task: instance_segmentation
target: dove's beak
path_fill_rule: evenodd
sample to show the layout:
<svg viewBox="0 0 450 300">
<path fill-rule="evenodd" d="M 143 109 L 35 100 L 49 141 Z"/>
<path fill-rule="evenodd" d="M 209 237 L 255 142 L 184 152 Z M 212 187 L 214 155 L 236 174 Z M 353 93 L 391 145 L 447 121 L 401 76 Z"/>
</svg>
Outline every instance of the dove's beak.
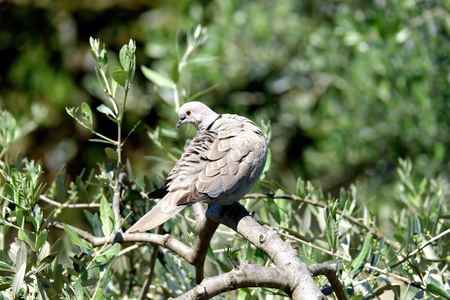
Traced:
<svg viewBox="0 0 450 300">
<path fill-rule="evenodd" d="M 184 120 L 182 120 L 180 119 L 177 123 L 175 127 L 176 130 L 178 130 L 181 125 L 182 125 Z"/>
</svg>

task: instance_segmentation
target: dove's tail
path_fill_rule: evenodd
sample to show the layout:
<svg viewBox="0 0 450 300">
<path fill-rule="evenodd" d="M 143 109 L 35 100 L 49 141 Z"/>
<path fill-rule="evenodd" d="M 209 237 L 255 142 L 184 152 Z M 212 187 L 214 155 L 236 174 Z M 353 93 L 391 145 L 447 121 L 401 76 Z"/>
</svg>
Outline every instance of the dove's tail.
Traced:
<svg viewBox="0 0 450 300">
<path fill-rule="evenodd" d="M 186 207 L 185 205 L 178 206 L 172 205 L 172 199 L 175 195 L 170 193 L 160 201 L 152 210 L 147 213 L 125 232 L 127 233 L 132 233 L 143 232 L 154 228 L 162 224 L 176 214 Z"/>
</svg>

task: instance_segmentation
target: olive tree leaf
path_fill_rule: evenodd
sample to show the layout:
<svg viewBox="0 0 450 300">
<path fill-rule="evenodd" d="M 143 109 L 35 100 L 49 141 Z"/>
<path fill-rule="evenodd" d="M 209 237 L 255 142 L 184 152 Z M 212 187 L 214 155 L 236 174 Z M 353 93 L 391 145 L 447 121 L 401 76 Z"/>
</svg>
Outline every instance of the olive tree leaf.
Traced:
<svg viewBox="0 0 450 300">
<path fill-rule="evenodd" d="M 164 87 L 173 89 L 177 88 L 175 82 L 171 79 L 156 72 L 149 68 L 145 66 L 141 66 L 141 70 L 146 78 L 153 82 L 156 85 L 160 87 Z"/>
<path fill-rule="evenodd" d="M 64 229 L 68 237 L 72 243 L 76 245 L 87 249 L 91 249 L 93 245 L 83 239 L 74 231 L 67 225 L 65 224 L 63 224 Z"/>
<path fill-rule="evenodd" d="M 126 83 L 126 82 L 129 78 L 129 72 L 124 70 L 119 66 L 116 66 L 113 68 L 112 77 L 117 83 L 123 87 L 125 87 Z"/>
<path fill-rule="evenodd" d="M 101 199 L 100 210 L 100 219 L 102 223 L 102 230 L 105 236 L 108 237 L 114 230 L 115 219 L 114 218 L 114 214 L 111 208 L 107 199 L 103 196 Z"/>
<path fill-rule="evenodd" d="M 13 298 L 18 294 L 21 288 L 24 278 L 26 270 L 27 262 L 27 247 L 25 243 L 21 241 L 18 241 L 19 247 L 16 258 L 15 262 L 15 266 L 16 274 L 14 277 L 12 285 L 12 289 L 11 293 L 14 297 Z"/>
<path fill-rule="evenodd" d="M 87 103 L 83 102 L 81 106 L 81 112 L 82 122 L 89 130 L 93 131 L 93 123 L 92 112 L 90 107 Z"/>
<path fill-rule="evenodd" d="M 350 272 L 355 272 L 355 276 L 356 275 L 356 271 L 360 269 L 363 265 L 365 262 L 371 247 L 372 238 L 372 234 L 370 231 L 366 236 L 361 249 L 357 256 L 352 262 L 350 266 Z"/>
</svg>

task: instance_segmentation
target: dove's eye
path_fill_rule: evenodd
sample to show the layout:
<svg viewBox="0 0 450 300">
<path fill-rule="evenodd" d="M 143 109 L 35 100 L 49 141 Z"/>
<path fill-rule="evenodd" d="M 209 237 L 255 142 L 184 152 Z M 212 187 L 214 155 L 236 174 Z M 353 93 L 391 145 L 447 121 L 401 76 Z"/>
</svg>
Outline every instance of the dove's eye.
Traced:
<svg viewBox="0 0 450 300">
<path fill-rule="evenodd" d="M 186 113 L 189 117 L 191 115 L 191 111 L 187 111 Z"/>
</svg>

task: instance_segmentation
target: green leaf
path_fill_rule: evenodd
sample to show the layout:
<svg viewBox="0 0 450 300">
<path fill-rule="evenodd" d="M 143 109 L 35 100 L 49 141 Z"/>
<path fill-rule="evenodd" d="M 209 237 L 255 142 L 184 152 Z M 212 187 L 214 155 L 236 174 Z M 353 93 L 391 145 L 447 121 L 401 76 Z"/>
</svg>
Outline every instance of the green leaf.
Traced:
<svg viewBox="0 0 450 300">
<path fill-rule="evenodd" d="M 44 246 L 44 244 L 47 239 L 48 233 L 46 229 L 44 229 L 38 236 L 36 240 L 36 244 L 35 249 L 37 253 L 43 244 Z"/>
<path fill-rule="evenodd" d="M 96 284 L 97 283 L 99 279 L 96 277 L 92 277 L 82 282 L 82 286 L 84 287 L 88 286 L 92 286 Z"/>
<path fill-rule="evenodd" d="M 128 45 L 124 45 L 121 49 L 119 53 L 119 60 L 123 70 L 128 71 L 131 69 L 131 61 L 129 53 L 129 49 Z"/>
<path fill-rule="evenodd" d="M 141 70 L 146 78 L 153 82 L 156 85 L 160 87 L 164 87 L 173 89 L 177 88 L 175 82 L 171 79 L 156 72 L 145 66 L 141 66 Z"/>
<path fill-rule="evenodd" d="M 30 247 L 33 247 L 33 244 L 30 238 L 26 232 L 24 230 L 20 229 L 18 233 L 18 238 L 23 241 L 27 243 Z"/>
<path fill-rule="evenodd" d="M 102 256 L 106 256 L 108 258 L 114 257 L 119 253 L 121 249 L 121 245 L 117 243 L 115 243 L 115 244 L 102 253 L 101 254 Z"/>
<path fill-rule="evenodd" d="M 366 258 L 369 252 L 371 247 L 372 238 L 372 234 L 370 231 L 366 236 L 362 247 L 356 258 L 352 261 L 350 268 L 350 272 L 354 272 L 359 269 L 364 265 Z"/>
<path fill-rule="evenodd" d="M 116 151 L 112 148 L 110 147 L 106 147 L 105 150 L 105 152 L 108 158 L 114 161 L 118 161 L 118 155 Z"/>
<path fill-rule="evenodd" d="M 93 229 L 93 231 L 94 235 L 99 236 L 103 235 L 102 234 L 102 225 L 98 215 L 97 212 L 94 214 L 86 210 L 84 210 L 84 214 L 89 223 Z"/>
<path fill-rule="evenodd" d="M 129 78 L 129 72 L 124 70 L 119 66 L 116 66 L 113 68 L 112 77 L 117 83 L 123 87 L 125 87 L 126 83 L 126 82 Z"/>
<path fill-rule="evenodd" d="M 17 225 L 21 228 L 25 227 L 24 226 L 25 219 L 24 214 L 24 210 L 19 208 L 16 212 L 16 217 Z"/>
<path fill-rule="evenodd" d="M 16 258 L 15 262 L 15 266 L 16 274 L 13 280 L 11 294 L 15 297 L 19 292 L 23 283 L 24 278 L 26 269 L 27 261 L 27 248 L 25 243 L 21 242 L 19 242 L 19 247 Z"/>
<path fill-rule="evenodd" d="M 76 280 L 74 284 L 74 292 L 76 299 L 77 300 L 83 300 L 84 298 L 84 287 L 83 289 L 81 282 L 80 284 L 80 280 Z"/>
<path fill-rule="evenodd" d="M 82 122 L 89 130 L 93 131 L 93 123 L 92 112 L 90 107 L 87 103 L 83 102 L 81 106 L 81 112 Z"/>
<path fill-rule="evenodd" d="M 103 294 L 103 290 L 102 288 L 98 288 L 95 294 L 95 298 L 94 296 L 93 300 L 103 300 L 105 299 Z"/>
<path fill-rule="evenodd" d="M 450 290 L 445 289 L 445 286 L 440 282 L 434 278 L 432 277 L 427 277 L 425 280 L 427 290 L 428 290 L 433 293 L 441 296 L 447 298 L 445 299 L 450 299 Z"/>
<path fill-rule="evenodd" d="M 42 228 L 46 228 L 48 226 L 49 222 L 53 220 L 53 217 L 56 211 L 57 210 L 53 210 L 47 217 L 44 222 L 42 226 Z"/>
<path fill-rule="evenodd" d="M 50 243 L 47 241 L 45 241 L 41 248 L 41 249 L 38 256 L 38 262 L 40 263 L 45 257 L 49 255 L 51 250 L 50 249 Z"/>
<path fill-rule="evenodd" d="M 331 215 L 329 215 L 326 222 L 326 234 L 328 242 L 331 248 L 333 253 L 336 251 L 337 242 L 339 234 L 339 229 L 337 223 Z"/>
<path fill-rule="evenodd" d="M 101 105 L 97 107 L 97 109 L 98 111 L 103 113 L 108 116 L 110 116 L 114 119 L 116 119 L 116 115 L 114 113 L 110 108 L 103 104 L 101 104 Z"/>
<path fill-rule="evenodd" d="M 68 225 L 64 224 L 63 225 L 64 229 L 68 237 L 72 243 L 78 246 L 88 249 L 92 249 L 92 244 L 88 242 L 81 238 L 80 237 L 76 232 L 71 229 Z"/>
<path fill-rule="evenodd" d="M 102 223 L 102 230 L 104 234 L 107 237 L 111 235 L 114 230 L 115 222 L 115 220 L 113 212 L 106 197 L 102 196 L 101 200 L 100 211 L 100 219 Z"/>
<path fill-rule="evenodd" d="M 6 270 L 10 271 L 13 270 L 13 267 L 11 266 L 7 263 L 3 261 L 0 261 L 0 270 Z"/>
</svg>

